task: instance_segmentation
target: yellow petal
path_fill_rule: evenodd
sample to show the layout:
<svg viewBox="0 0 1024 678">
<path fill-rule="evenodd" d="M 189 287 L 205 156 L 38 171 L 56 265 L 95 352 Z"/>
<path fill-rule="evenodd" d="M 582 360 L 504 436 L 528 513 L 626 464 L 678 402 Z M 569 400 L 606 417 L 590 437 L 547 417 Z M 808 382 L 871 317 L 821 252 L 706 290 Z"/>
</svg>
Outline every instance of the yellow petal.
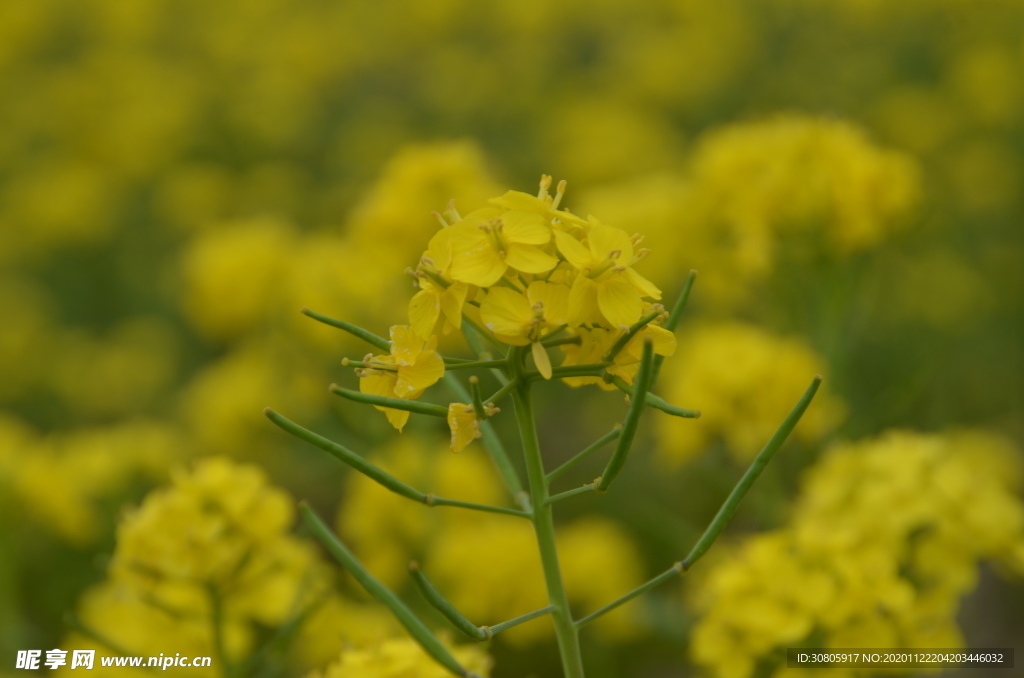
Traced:
<svg viewBox="0 0 1024 678">
<path fill-rule="evenodd" d="M 601 314 L 598 304 L 597 283 L 580 274 L 573 283 L 569 297 L 569 325 L 578 326 L 583 324 L 601 321 Z"/>
<path fill-rule="evenodd" d="M 445 316 L 447 322 L 446 328 L 449 326 L 454 329 L 459 329 L 461 326 L 462 314 L 462 309 L 467 296 L 469 287 L 463 283 L 453 283 L 441 294 L 440 301 L 440 307 Z"/>
<path fill-rule="evenodd" d="M 611 252 L 616 251 L 620 253 L 616 261 L 623 265 L 629 265 L 632 261 L 634 253 L 630 235 L 623 230 L 597 223 L 593 223 L 588 235 L 589 248 L 594 258 L 599 261 L 606 260 Z"/>
<path fill-rule="evenodd" d="M 630 281 L 643 297 L 651 298 L 655 300 L 659 300 L 663 297 L 660 289 L 640 274 L 630 267 L 627 267 L 623 275 Z"/>
<path fill-rule="evenodd" d="M 533 342 L 531 348 L 534 361 L 540 374 L 547 380 L 551 379 L 552 375 L 552 366 L 548 352 L 543 345 L 538 342 Z"/>
<path fill-rule="evenodd" d="M 556 327 L 568 322 L 569 312 L 569 299 L 570 287 L 538 280 L 531 283 L 527 289 L 527 295 L 531 307 L 535 304 L 542 303 L 546 327 Z"/>
<path fill-rule="evenodd" d="M 453 228 L 443 228 L 434 235 L 429 242 L 427 250 L 424 254 L 433 261 L 435 268 L 441 272 L 445 272 L 450 265 L 452 256 L 451 237 L 453 233 Z"/>
<path fill-rule="evenodd" d="M 503 287 L 496 287 L 489 290 L 480 307 L 480 314 L 483 325 L 496 334 L 516 336 L 525 336 L 534 317 L 530 302 L 524 295 L 511 289 Z"/>
<path fill-rule="evenodd" d="M 444 365 L 443 361 L 436 351 L 422 351 L 413 365 L 399 367 L 397 381 L 395 385 L 395 395 L 400 398 L 415 398 L 425 389 L 437 382 L 444 374 Z"/>
<path fill-rule="evenodd" d="M 508 190 L 503 196 L 489 200 L 492 204 L 500 206 L 510 210 L 522 210 L 544 214 L 548 212 L 550 208 L 549 204 L 545 201 L 533 195 L 518 191 Z"/>
<path fill-rule="evenodd" d="M 510 242 L 537 245 L 543 245 L 551 240 L 551 228 L 539 213 L 516 210 L 511 210 L 501 215 L 502 227 L 502 235 Z"/>
<path fill-rule="evenodd" d="M 451 277 L 455 280 L 485 288 L 492 286 L 503 276 L 507 268 L 507 264 L 494 249 L 485 247 L 477 250 L 460 252 L 454 256 L 451 271 Z"/>
<path fill-rule="evenodd" d="M 514 269 L 524 273 L 539 274 L 549 271 L 558 264 L 558 260 L 545 252 L 537 246 L 510 242 L 507 246 L 505 262 Z"/>
<path fill-rule="evenodd" d="M 670 356 L 674 355 L 677 344 L 675 334 L 659 326 L 649 325 L 639 335 L 645 337 L 650 337 L 653 341 L 653 349 L 655 354 L 663 356 Z"/>
<path fill-rule="evenodd" d="M 361 392 L 388 397 L 395 397 L 394 387 L 397 381 L 397 374 L 388 372 L 382 373 L 373 373 L 361 378 L 359 384 Z M 376 409 L 385 413 L 390 423 L 400 431 L 404 428 L 410 413 L 406 411 L 383 407 L 374 405 Z"/>
<path fill-rule="evenodd" d="M 576 268 L 582 270 L 588 267 L 592 267 L 596 263 L 589 249 L 579 241 L 569 234 L 562 231 L 554 231 L 556 245 L 558 250 L 566 260 Z"/>
<path fill-rule="evenodd" d="M 447 418 L 451 434 L 450 446 L 453 453 L 459 453 L 474 440 L 479 437 L 479 423 L 473 406 L 462 403 L 450 403 Z"/>
<path fill-rule="evenodd" d="M 415 362 L 424 345 L 424 337 L 420 336 L 410 325 L 397 325 L 391 327 L 389 331 L 391 342 L 390 351 L 397 365 L 410 365 Z"/>
<path fill-rule="evenodd" d="M 605 279 L 598 283 L 597 301 L 602 314 L 613 327 L 628 326 L 639 320 L 643 307 L 643 303 L 639 293 L 627 279 L 618 275 Z"/>
<path fill-rule="evenodd" d="M 416 293 L 410 301 L 408 310 L 410 322 L 414 330 L 420 337 L 425 339 L 432 334 L 441 310 L 441 299 L 438 295 L 434 286 L 429 289 L 423 289 Z"/>
</svg>

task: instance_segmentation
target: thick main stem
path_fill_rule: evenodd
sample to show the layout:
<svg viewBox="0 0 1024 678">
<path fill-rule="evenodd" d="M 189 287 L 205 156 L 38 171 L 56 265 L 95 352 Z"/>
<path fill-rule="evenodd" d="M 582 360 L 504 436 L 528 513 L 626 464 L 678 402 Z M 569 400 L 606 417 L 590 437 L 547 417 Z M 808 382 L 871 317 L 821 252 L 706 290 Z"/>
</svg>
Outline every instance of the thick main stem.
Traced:
<svg viewBox="0 0 1024 678">
<path fill-rule="evenodd" d="M 548 490 L 536 429 L 532 402 L 531 387 L 528 381 L 523 378 L 513 392 L 515 411 L 523 446 L 533 507 L 533 521 L 558 643 L 564 671 L 565 678 L 583 678 L 584 674 L 577 630 L 573 622 L 558 560 L 552 506 L 546 503 Z"/>
</svg>

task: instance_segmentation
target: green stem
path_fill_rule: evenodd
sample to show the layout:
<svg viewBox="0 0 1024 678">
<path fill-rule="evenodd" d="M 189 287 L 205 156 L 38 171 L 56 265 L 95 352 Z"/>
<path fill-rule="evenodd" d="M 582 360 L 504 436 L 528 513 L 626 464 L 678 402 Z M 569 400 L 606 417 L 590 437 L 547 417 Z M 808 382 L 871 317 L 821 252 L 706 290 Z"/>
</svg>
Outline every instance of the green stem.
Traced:
<svg viewBox="0 0 1024 678">
<path fill-rule="evenodd" d="M 527 511 L 484 504 L 480 504 L 458 500 L 436 497 L 427 493 L 424 503 L 429 506 L 442 506 L 462 508 L 479 511 L 509 515 L 520 517 L 529 518 L 531 514 Z"/>
<path fill-rule="evenodd" d="M 697 275 L 697 270 L 691 270 L 680 294 L 665 324 L 664 328 L 673 333 L 678 325 L 687 304 L 694 283 Z M 665 356 L 657 356 L 655 360 L 654 378 L 656 382 Z"/>
<path fill-rule="evenodd" d="M 341 387 L 336 384 L 332 384 L 328 387 L 330 392 L 350 400 L 380 407 L 384 407 L 444 418 L 447 419 L 448 409 L 444 406 L 412 400 L 375 395 Z"/>
<path fill-rule="evenodd" d="M 411 577 L 425 599 L 459 630 L 466 635 L 476 641 L 483 641 L 489 638 L 490 634 L 482 628 L 475 625 L 460 612 L 441 594 L 422 570 L 418 562 L 412 560 L 408 567 Z"/>
<path fill-rule="evenodd" d="M 496 350 L 498 355 L 504 354 L 505 346 L 492 336 L 488 331 L 481 327 L 474 321 L 464 314 L 462 320 L 466 324 L 474 330 L 481 337 L 490 344 Z"/>
<path fill-rule="evenodd" d="M 724 530 L 735 513 L 740 502 L 764 468 L 793 430 L 812 400 L 821 382 L 821 377 L 817 375 L 796 405 L 745 473 L 690 553 L 684 560 L 674 563 L 672 567 L 630 592 L 575 623 L 576 629 L 580 628 L 613 609 L 689 570 L 706 552 Z"/>
<path fill-rule="evenodd" d="M 577 630 L 573 623 L 567 595 L 559 566 L 552 508 L 547 504 L 548 490 L 535 423 L 530 385 L 524 379 L 513 392 L 517 421 L 519 426 L 526 462 L 531 495 L 534 507 L 533 521 L 542 565 L 565 678 L 583 678 L 584 674 Z"/>
<path fill-rule="evenodd" d="M 628 331 L 621 336 L 605 356 L 603 360 L 607 363 L 611 363 L 614 359 L 636 335 L 639 332 L 651 322 L 663 313 L 659 310 L 649 314 L 630 327 Z"/>
<path fill-rule="evenodd" d="M 735 513 L 742 499 L 772 458 L 788 437 L 799 421 L 817 392 L 822 379 L 820 375 L 816 376 L 801 398 L 744 474 L 718 512 L 712 522 L 682 564 L 683 569 L 689 569 L 705 553 L 724 530 Z"/>
<path fill-rule="evenodd" d="M 221 597 L 212 583 L 207 587 L 211 608 L 211 621 L 214 644 L 214 649 L 223 668 L 223 677 L 231 678 L 234 673 L 232 664 L 227 654 L 224 636 L 223 607 Z"/>
<path fill-rule="evenodd" d="M 671 415 L 683 418 L 700 418 L 701 414 L 700 410 L 687 409 L 676 406 L 669 403 L 660 397 L 648 391 L 645 398 L 646 405 L 662 411 Z M 632 397 L 634 393 L 633 387 L 629 385 L 620 377 L 614 377 L 611 382 L 621 391 Z M 655 367 L 655 379 L 657 375 L 657 361 Z"/>
<path fill-rule="evenodd" d="M 553 609 L 550 605 L 546 607 L 539 609 L 493 626 L 484 628 L 488 630 L 492 636 L 513 627 L 540 617 L 551 613 Z"/>
<path fill-rule="evenodd" d="M 482 360 L 463 362 L 458 362 L 451 364 L 446 364 L 446 370 L 456 370 L 482 368 L 499 368 L 505 366 L 505 360 Z"/>
<path fill-rule="evenodd" d="M 269 408 L 265 408 L 264 413 L 273 423 L 294 436 L 330 454 L 355 470 L 365 475 L 394 493 L 430 507 L 437 506 L 445 506 L 525 517 L 530 517 L 528 510 L 520 510 L 443 498 L 419 491 L 388 473 L 345 447 L 298 425 Z"/>
<path fill-rule="evenodd" d="M 634 394 L 615 449 L 602 475 L 598 480 L 596 490 L 600 492 L 605 492 L 613 481 L 621 471 L 625 464 L 637 430 L 640 418 L 645 408 L 646 397 L 652 384 L 654 366 L 653 341 L 648 337 L 644 342 L 641 362 L 636 376 Z"/>
<path fill-rule="evenodd" d="M 585 493 L 596 491 L 598 483 L 595 480 L 595 482 L 570 490 L 549 496 L 545 501 L 546 506 L 562 500 Z"/>
<path fill-rule="evenodd" d="M 498 402 L 512 391 L 516 384 L 510 381 L 489 397 L 482 401 L 486 404 L 495 404 Z"/>
<path fill-rule="evenodd" d="M 553 367 L 552 374 L 552 378 L 559 378 L 581 376 L 602 376 L 607 365 L 603 363 L 598 364 L 590 364 Z M 537 371 L 532 370 L 525 373 L 525 377 L 529 380 L 540 380 L 545 378 Z"/>
<path fill-rule="evenodd" d="M 676 563 L 673 567 L 648 581 L 632 591 L 585 617 L 579 620 L 575 623 L 576 629 L 580 628 L 638 596 L 681 574 L 683 570 L 680 563 Z"/>
<path fill-rule="evenodd" d="M 390 609 L 392 613 L 411 635 L 436 661 L 444 666 L 456 676 L 467 677 L 474 675 L 465 670 L 423 622 L 388 588 L 369 573 L 355 557 L 342 543 L 333 532 L 304 501 L 298 507 L 305 523 L 316 538 L 327 550 L 360 584 L 372 596 Z"/>
<path fill-rule="evenodd" d="M 609 442 L 618 438 L 621 433 L 622 428 L 620 424 L 616 424 L 612 431 L 602 437 L 583 450 L 554 470 L 547 474 L 547 480 L 549 483 L 557 478 L 581 462 L 594 452 L 602 447 Z"/>
<path fill-rule="evenodd" d="M 320 314 L 305 307 L 300 312 L 322 323 L 344 330 L 355 336 L 376 347 L 386 353 L 390 353 L 391 342 L 351 323 Z"/>
</svg>

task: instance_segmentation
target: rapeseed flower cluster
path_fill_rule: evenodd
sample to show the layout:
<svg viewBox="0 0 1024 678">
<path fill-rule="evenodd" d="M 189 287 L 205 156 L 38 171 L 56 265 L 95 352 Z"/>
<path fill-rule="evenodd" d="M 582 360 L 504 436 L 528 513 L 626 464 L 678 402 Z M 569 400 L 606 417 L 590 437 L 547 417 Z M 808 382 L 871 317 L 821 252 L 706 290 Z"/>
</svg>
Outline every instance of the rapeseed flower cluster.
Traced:
<svg viewBox="0 0 1024 678">
<path fill-rule="evenodd" d="M 769 437 L 790 406 L 806 386 L 800 375 L 825 372 L 825 362 L 806 342 L 796 337 L 779 337 L 758 326 L 736 322 L 705 322 L 692 326 L 688 333 L 686 353 L 665 365 L 665 396 L 669 401 L 700 403 L 702 415 L 698 421 L 687 421 L 672 417 L 658 418 L 658 455 L 672 467 L 694 459 L 719 439 L 735 460 L 746 463 L 752 460 L 762 442 Z M 834 430 L 843 415 L 843 403 L 827 392 L 820 395 L 815 407 L 807 413 L 793 434 L 807 444 L 817 443 Z"/>
<path fill-rule="evenodd" d="M 751 302 L 752 291 L 780 270 L 796 266 L 805 268 L 819 258 L 837 261 L 876 248 L 907 226 L 921 198 L 920 169 L 909 154 L 877 145 L 855 126 L 839 121 L 792 114 L 761 121 L 735 124 L 703 134 L 681 172 L 665 173 L 602 188 L 583 198 L 585 206 L 618 219 L 641 219 L 651 240 L 666 255 L 651 263 L 654 280 L 671 281 L 676 275 L 672 263 L 684 258 L 705 273 L 701 285 L 717 302 Z"/>
<path fill-rule="evenodd" d="M 451 202 L 444 214 L 435 213 L 442 227 L 434 234 L 413 273 L 420 288 L 409 303 L 410 325 L 391 327 L 390 356 L 366 356 L 357 370 L 362 393 L 414 400 L 445 374 L 444 364 L 436 350 L 437 336 L 462 327 L 464 314 L 475 327 L 485 329 L 495 340 L 509 346 L 529 346 L 536 369 L 547 380 L 553 376 L 552 360 L 544 341 L 561 334 L 565 346 L 563 367 L 607 361 L 610 373 L 631 385 L 645 338 L 652 338 L 658 356 L 672 355 L 675 347 L 674 335 L 655 324 L 665 319 L 660 290 L 633 268 L 650 253 L 639 246 L 644 237 L 602 223 L 592 216 L 585 220 L 560 207 L 567 186 L 563 180 L 551 196 L 552 178 L 544 175 L 537 196 L 513 190 L 489 201 L 491 205 L 462 216 Z M 476 412 L 467 404 L 455 403 L 449 413 L 454 451 L 460 451 L 472 438 Z M 402 430 L 409 413 L 379 406 L 396 429 Z M 616 347 L 618 340 L 629 340 L 624 346 Z M 575 378 L 576 386 L 587 378 Z"/>
<path fill-rule="evenodd" d="M 171 486 L 150 492 L 138 508 L 126 514 L 119 525 L 116 546 L 104 581 L 87 592 L 79 603 L 74 633 L 65 640 L 65 646 L 93 648 L 101 644 L 103 652 L 155 656 L 160 653 L 215 657 L 211 675 L 221 675 L 227 669 L 246 675 L 254 668 L 278 664 L 317 666 L 337 658 L 339 649 L 356 642 L 372 655 L 391 656 L 387 639 L 396 633 L 394 622 L 355 602 L 343 598 L 333 591 L 331 575 L 311 543 L 291 535 L 294 516 L 293 502 L 285 492 L 268 484 L 262 470 L 219 458 L 200 459 L 191 472 L 175 472 Z M 291 648 L 270 646 L 269 631 L 288 627 Z M 362 661 L 358 652 L 350 659 L 346 650 L 341 662 Z M 486 663 L 486 655 L 477 651 L 478 661 Z"/>
<path fill-rule="evenodd" d="M 791 520 L 785 527 L 749 538 L 713 568 L 692 592 L 692 603 L 702 614 L 692 636 L 691 656 L 713 675 L 732 678 L 751 676 L 759 662 L 778 666 L 779 648 L 811 642 L 817 647 L 961 647 L 964 641 L 956 620 L 962 597 L 976 585 L 980 562 L 994 560 L 1020 575 L 1024 548 L 1024 503 L 1018 495 L 1024 475 L 1018 450 L 1005 438 L 973 430 L 931 435 L 893 430 L 873 439 L 837 445 L 806 475 L 802 492 L 793 505 Z M 774 676 L 785 672 L 784 659 Z M 827 675 L 851 675 L 838 669 Z"/>
<path fill-rule="evenodd" d="M 393 639 L 365 648 L 344 650 L 339 659 L 321 671 L 309 674 L 308 678 L 346 678 L 350 676 L 358 676 L 368 678 L 446 678 L 450 674 L 427 655 L 410 639 Z M 488 677 L 491 661 L 480 647 L 464 646 L 453 650 L 454 657 L 468 670 L 484 678 Z"/>
</svg>

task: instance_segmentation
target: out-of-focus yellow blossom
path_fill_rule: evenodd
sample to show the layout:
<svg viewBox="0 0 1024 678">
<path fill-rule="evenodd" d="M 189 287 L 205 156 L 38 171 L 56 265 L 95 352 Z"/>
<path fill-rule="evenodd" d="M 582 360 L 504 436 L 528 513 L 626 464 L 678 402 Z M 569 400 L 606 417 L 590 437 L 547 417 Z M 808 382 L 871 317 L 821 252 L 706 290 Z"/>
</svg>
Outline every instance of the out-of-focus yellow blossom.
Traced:
<svg viewBox="0 0 1024 678">
<path fill-rule="evenodd" d="M 314 606 L 293 640 L 294 656 L 303 667 L 312 668 L 324 667 L 336 659 L 341 648 L 368 646 L 401 635 L 404 631 L 389 610 L 373 601 L 358 603 L 336 595 L 329 595 Z"/>
<path fill-rule="evenodd" d="M 339 659 L 323 670 L 309 674 L 308 678 L 348 678 L 352 676 L 363 678 L 447 678 L 450 672 L 429 656 L 411 638 L 383 640 L 377 643 L 343 650 Z M 453 656 L 468 671 L 485 678 L 489 675 L 493 663 L 483 648 L 477 644 L 450 648 Z"/>
<path fill-rule="evenodd" d="M 311 545 L 288 534 L 294 519 L 292 501 L 284 492 L 268 485 L 261 471 L 252 466 L 240 466 L 220 457 L 200 460 L 191 473 L 176 472 L 172 486 L 153 491 L 136 510 L 126 515 L 118 528 L 117 544 L 109 570 L 109 581 L 84 598 L 80 614 L 85 625 L 135 655 L 181 652 L 176 633 L 170 633 L 166 625 L 180 620 L 184 632 L 198 644 L 213 647 L 214 614 L 220 615 L 229 661 L 243 659 L 255 640 L 253 623 L 274 628 L 295 618 L 324 593 L 328 572 Z M 111 599 L 123 601 L 129 608 L 114 616 L 106 608 Z M 137 619 L 137 624 L 125 624 L 126 617 Z"/>
<path fill-rule="evenodd" d="M 113 415 L 143 411 L 154 404 L 172 383 L 176 373 L 177 349 L 171 325 L 155 317 L 137 316 L 121 323 L 100 339 L 92 337 L 81 331 L 55 332 L 52 338 L 52 361 L 49 379 L 53 389 L 75 411 L 88 414 Z"/>
<path fill-rule="evenodd" d="M 705 323 L 688 330 L 685 354 L 665 363 L 660 381 L 666 399 L 673 403 L 698 404 L 703 416 L 696 421 L 667 417 L 658 418 L 659 456 L 671 464 L 683 463 L 700 454 L 714 440 L 722 438 L 731 456 L 740 461 L 750 461 L 768 440 L 807 387 L 809 376 L 824 372 L 824 361 L 800 339 L 776 336 L 761 328 L 740 323 Z M 843 411 L 842 403 L 825 392 L 809 409 L 794 432 L 796 438 L 809 442 L 819 440 L 836 425 Z"/>
<path fill-rule="evenodd" d="M 380 254 L 392 263 L 388 275 L 393 278 L 405 268 L 414 264 L 424 242 L 434 233 L 437 223 L 430 211 L 458 196 L 461 204 L 482 205 L 498 188 L 477 145 L 469 140 L 428 144 L 415 144 L 404 147 L 388 161 L 377 180 L 363 195 L 349 216 L 346 230 L 353 245 L 362 250 Z"/>
<path fill-rule="evenodd" d="M 692 635 L 692 657 L 718 677 L 747 678 L 758 662 L 769 661 L 779 648 L 805 642 L 812 631 L 826 647 L 961 647 L 963 640 L 955 622 L 961 597 L 975 586 L 979 561 L 994 558 L 1014 566 L 1024 535 L 1024 502 L 1019 494 L 1023 474 L 1019 454 L 1006 439 L 977 430 L 931 435 L 894 431 L 875 439 L 835 446 L 807 476 L 789 526 L 751 538 L 707 570 L 693 590 L 693 602 L 703 614 Z"/>
<path fill-rule="evenodd" d="M 411 505 L 408 500 L 389 491 L 361 474 L 351 473 L 346 477 L 337 516 L 338 532 L 374 575 L 393 589 L 408 580 L 407 563 L 411 553 L 415 553 L 435 530 L 442 530 L 437 521 L 459 518 L 445 508 L 430 508 Z M 481 503 L 502 504 L 504 497 L 502 485 L 489 460 L 477 446 L 469 447 L 470 452 L 456 456 L 449 453 L 449 448 L 432 440 L 413 436 L 404 436 L 370 456 L 373 463 L 413 486 L 440 496 Z"/>
<path fill-rule="evenodd" d="M 449 514 L 442 517 L 436 534 L 426 546 L 423 567 L 437 585 L 460 611 L 476 623 L 491 625 L 545 606 L 547 602 L 543 574 L 535 550 L 536 538 L 529 523 L 505 516 L 468 516 Z M 603 518 L 590 517 L 558 526 L 559 558 L 571 604 L 582 610 L 594 611 L 643 582 L 642 568 L 635 547 L 629 536 L 613 522 Z M 621 639 L 634 635 L 637 609 L 628 607 L 595 622 L 593 628 L 607 637 Z M 553 636 L 550 620 L 542 619 L 504 631 L 500 637 L 513 645 L 525 645 Z"/>
<path fill-rule="evenodd" d="M 275 339 L 250 339 L 215 362 L 209 363 L 178 392 L 180 418 L 202 451 L 211 454 L 230 454 L 243 456 L 277 443 L 267 439 L 265 419 L 260 413 L 270 402 L 314 416 L 324 407 L 322 382 L 294 366 L 306 358 L 302 349 L 291 346 Z"/>
<path fill-rule="evenodd" d="M 874 145 L 857 126 L 838 121 L 790 114 L 759 122 L 736 124 L 712 131 L 701 138 L 682 175 L 624 184 L 619 191 L 605 189 L 584 201 L 588 208 L 618 222 L 640 224 L 659 254 L 652 268 L 656 281 L 678 280 L 678 261 L 703 271 L 701 289 L 719 300 L 734 300 L 748 296 L 755 282 L 770 275 L 780 263 L 780 256 L 844 256 L 876 247 L 905 222 L 920 198 L 919 170 L 910 156 Z"/>
<path fill-rule="evenodd" d="M 32 255 L 66 246 L 87 244 L 101 241 L 111 233 L 118 206 L 119 183 L 108 169 L 76 158 L 39 158 L 16 174 L 0 193 L 0 222 L 7 225 L 0 233 L 0 261 L 15 253 L 21 252 Z"/>
<path fill-rule="evenodd" d="M 110 579 L 86 591 L 77 602 L 77 616 L 93 631 L 101 631 L 105 641 L 98 640 L 93 634 L 69 633 L 61 641 L 59 647 L 70 652 L 75 649 L 95 649 L 98 655 L 118 655 L 122 652 L 150 656 L 173 656 L 177 653 L 190 658 L 217 655 L 208 615 L 182 613 L 151 604 L 143 593 L 121 581 Z M 222 629 L 225 649 L 232 656 L 243 656 L 252 642 L 252 633 L 240 619 L 228 617 Z M 168 667 L 166 675 L 179 677 L 186 675 L 212 677 L 222 675 L 222 668 L 211 663 L 211 668 Z M 118 673 L 133 678 L 141 678 L 152 675 L 152 668 L 118 668 Z M 72 676 L 69 662 L 60 671 Z"/>
<path fill-rule="evenodd" d="M 297 238 L 288 225 L 271 218 L 230 223 L 198 234 L 183 254 L 181 272 L 184 291 L 183 303 L 188 317 L 198 331 L 205 335 L 219 339 L 233 339 L 245 334 L 273 314 L 279 313 L 285 287 L 281 282 L 287 272 L 291 270 Z"/>
<path fill-rule="evenodd" d="M 411 326 L 391 326 L 390 333 L 391 344 L 389 356 L 368 356 L 363 360 L 364 367 L 357 369 L 360 389 L 363 393 L 405 399 L 416 399 L 430 386 L 437 382 L 444 374 L 444 363 L 435 349 L 437 342 L 436 336 L 425 340 L 416 333 Z M 384 412 L 392 425 L 401 432 L 409 417 L 410 412 L 379 406 L 374 406 L 380 411 Z"/>
<path fill-rule="evenodd" d="M 421 560 L 424 570 L 453 604 L 477 624 L 492 625 L 547 605 L 543 575 L 536 554 L 536 538 L 529 523 L 513 517 L 438 508 L 417 507 L 357 473 L 347 477 L 337 516 L 339 533 L 375 576 L 395 589 L 409 580 L 405 565 L 412 556 Z M 595 610 L 643 581 L 641 560 L 630 537 L 614 523 L 602 518 L 586 518 L 559 527 L 560 558 L 570 598 L 580 609 Z M 508 500 L 497 473 L 486 456 L 474 452 L 455 456 L 439 445 L 415 438 L 404 438 L 372 457 L 374 463 L 414 486 L 440 496 L 488 504 L 502 504 Z M 594 623 L 594 629 L 611 637 L 624 638 L 634 634 L 636 609 L 627 607 Z M 504 631 L 500 638 L 519 646 L 552 636 L 550 621 L 542 619 Z"/>
<path fill-rule="evenodd" d="M 180 432 L 166 425 L 148 421 L 126 422 L 107 427 L 88 429 L 42 437 L 15 419 L 5 419 L 0 424 L 0 468 L 5 468 L 6 488 L 29 514 L 72 544 L 87 545 L 102 536 L 104 522 L 101 500 L 127 490 L 133 480 L 160 478 L 168 465 L 181 458 L 183 443 Z"/>
<path fill-rule="evenodd" d="M 46 347 L 53 331 L 52 310 L 52 301 L 42 288 L 29 279 L 16 276 L 4 276 L 0 277 L 0 308 L 4 309 L 5 322 L 0 323 L 0 376 L 0 402 L 5 402 L 25 395 L 26 391 L 38 385 L 47 369 L 46 350 L 40 349 Z"/>
</svg>

